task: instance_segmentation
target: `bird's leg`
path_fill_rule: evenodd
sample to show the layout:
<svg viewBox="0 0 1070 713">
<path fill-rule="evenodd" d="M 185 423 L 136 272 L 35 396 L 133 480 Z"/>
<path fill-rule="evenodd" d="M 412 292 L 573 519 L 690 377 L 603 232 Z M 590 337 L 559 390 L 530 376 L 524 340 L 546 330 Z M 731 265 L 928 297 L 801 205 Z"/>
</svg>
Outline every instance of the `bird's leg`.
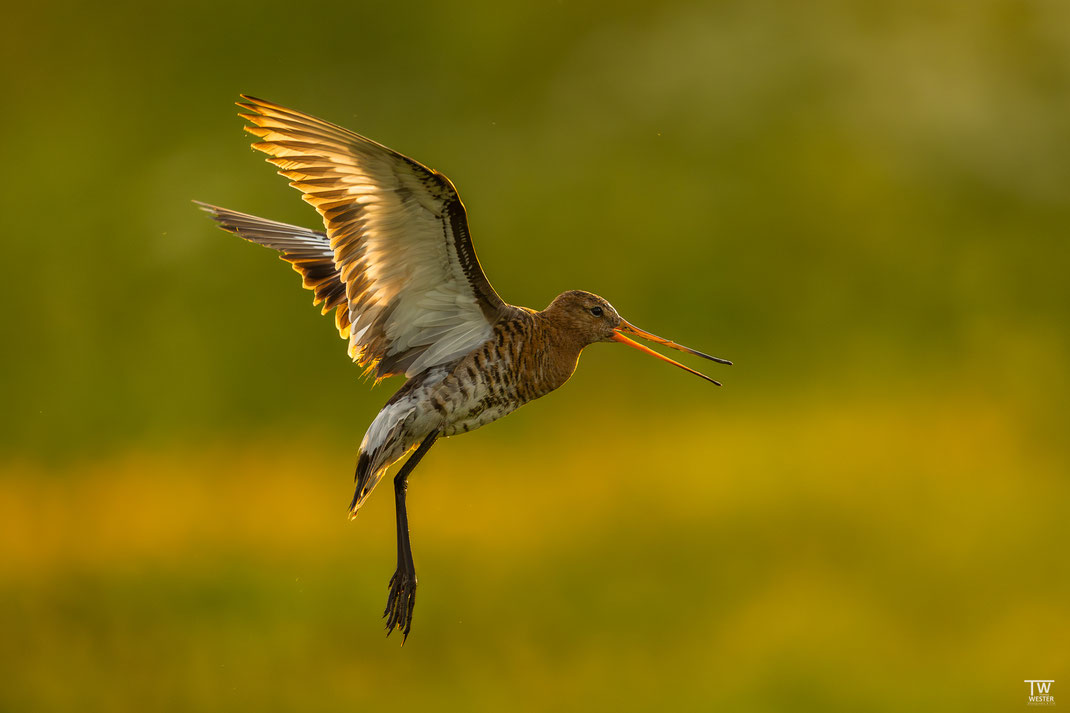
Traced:
<svg viewBox="0 0 1070 713">
<path fill-rule="evenodd" d="M 407 478 L 438 437 L 440 433 L 436 430 L 425 437 L 417 450 L 407 461 L 394 478 L 397 534 L 397 568 L 389 584 L 388 602 L 383 616 L 387 619 L 386 627 L 388 636 L 395 629 L 401 629 L 404 643 L 409 633 L 415 604 L 415 593 L 417 581 L 411 549 L 405 499 L 407 488 Z"/>
</svg>

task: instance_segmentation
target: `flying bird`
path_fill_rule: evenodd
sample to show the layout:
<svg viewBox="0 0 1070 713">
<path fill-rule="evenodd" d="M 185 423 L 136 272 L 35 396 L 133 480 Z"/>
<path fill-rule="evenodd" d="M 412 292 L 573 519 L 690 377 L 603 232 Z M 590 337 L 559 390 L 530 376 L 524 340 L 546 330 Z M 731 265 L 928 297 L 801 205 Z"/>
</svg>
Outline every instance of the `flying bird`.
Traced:
<svg viewBox="0 0 1070 713">
<path fill-rule="evenodd" d="M 385 613 L 387 635 L 399 629 L 404 643 L 411 629 L 417 584 L 406 511 L 407 478 L 437 439 L 475 430 L 560 387 L 572 376 L 582 349 L 599 341 L 625 344 L 719 385 L 715 380 L 630 339 L 628 334 L 722 364 L 731 363 L 645 332 L 624 320 L 604 298 L 578 289 L 561 293 L 541 312 L 507 303 L 495 292 L 476 258 L 464 207 L 452 182 L 444 175 L 361 135 L 298 111 L 242 94 L 239 115 L 249 123 L 244 129 L 259 139 L 253 144 L 321 215 L 326 232 L 295 226 L 197 202 L 226 231 L 279 252 L 300 275 L 324 314 L 334 310 L 335 322 L 353 360 L 377 379 L 403 374 L 407 379 L 376 416 L 363 438 L 357 460 L 355 492 L 348 511 L 353 519 L 390 466 L 415 449 L 394 478 L 398 563 L 391 579 Z"/>
</svg>

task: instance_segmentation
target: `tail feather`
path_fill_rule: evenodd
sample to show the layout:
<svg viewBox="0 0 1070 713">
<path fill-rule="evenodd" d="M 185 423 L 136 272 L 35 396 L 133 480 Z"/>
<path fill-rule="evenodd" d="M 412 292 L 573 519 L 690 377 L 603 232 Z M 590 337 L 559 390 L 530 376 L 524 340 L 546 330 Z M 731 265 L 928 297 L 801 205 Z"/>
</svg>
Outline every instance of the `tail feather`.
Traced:
<svg viewBox="0 0 1070 713">
<path fill-rule="evenodd" d="M 355 516 L 364 498 L 368 495 L 364 491 L 364 487 L 369 479 L 369 473 L 371 466 L 371 458 L 368 453 L 362 451 L 359 456 L 355 475 L 356 487 L 352 500 L 349 506 L 349 514 L 351 520 Z"/>
<path fill-rule="evenodd" d="M 418 404 L 422 396 L 421 386 L 441 380 L 445 372 L 440 370 L 409 381 L 389 399 L 369 426 L 361 444 L 355 478 L 356 488 L 349 510 L 351 520 L 390 466 L 419 444 L 421 434 L 427 435 L 415 422 Z"/>
<path fill-rule="evenodd" d="M 349 518 L 352 520 L 391 465 L 404 456 L 415 445 L 405 441 L 404 424 L 406 419 L 402 418 L 390 430 L 382 440 L 366 438 L 359 455 L 355 478 L 356 483 L 354 495 L 349 507 Z M 374 429 L 375 421 L 368 433 L 377 435 Z"/>
<path fill-rule="evenodd" d="M 388 444 L 388 447 L 377 449 L 370 452 L 362 451 L 359 456 L 355 477 L 356 484 L 354 494 L 349 507 L 349 519 L 354 519 L 360 509 L 391 465 L 405 455 L 411 447 L 398 451 L 397 444 Z"/>
</svg>

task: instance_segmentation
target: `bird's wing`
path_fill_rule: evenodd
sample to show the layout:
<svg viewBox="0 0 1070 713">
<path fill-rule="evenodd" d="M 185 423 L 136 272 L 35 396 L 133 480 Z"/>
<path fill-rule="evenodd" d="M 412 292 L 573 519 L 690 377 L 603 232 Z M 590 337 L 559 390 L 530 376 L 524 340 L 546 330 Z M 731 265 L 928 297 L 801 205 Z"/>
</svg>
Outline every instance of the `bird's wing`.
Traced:
<svg viewBox="0 0 1070 713">
<path fill-rule="evenodd" d="M 469 352 L 491 337 L 493 323 L 514 310 L 497 295 L 480 267 L 470 239 L 466 212 L 453 185 L 445 176 L 375 142 L 333 124 L 266 101 L 243 95 L 241 116 L 253 125 L 245 129 L 261 140 L 252 145 L 263 153 L 322 216 L 335 264 L 345 288 L 349 323 L 349 351 L 352 358 L 380 378 L 405 372 L 410 377 L 434 365 L 449 362 Z"/>
<path fill-rule="evenodd" d="M 350 331 L 349 311 L 344 284 L 334 263 L 334 254 L 326 233 L 275 221 L 195 201 L 193 202 L 210 214 L 221 228 L 244 239 L 279 251 L 281 259 L 288 261 L 303 278 L 303 286 L 315 293 L 314 304 L 322 304 L 323 315 L 335 308 L 336 325 L 344 338 L 348 338 Z"/>
</svg>

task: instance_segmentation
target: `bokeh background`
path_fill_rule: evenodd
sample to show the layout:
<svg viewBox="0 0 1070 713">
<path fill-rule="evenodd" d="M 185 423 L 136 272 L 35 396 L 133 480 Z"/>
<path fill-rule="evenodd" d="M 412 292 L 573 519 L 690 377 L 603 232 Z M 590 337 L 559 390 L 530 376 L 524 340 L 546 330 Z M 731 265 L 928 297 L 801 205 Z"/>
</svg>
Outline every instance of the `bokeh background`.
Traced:
<svg viewBox="0 0 1070 713">
<path fill-rule="evenodd" d="M 1069 538 L 1070 4 L 1051 0 L 581 3 L 29 2 L 7 8 L 2 32 L 4 343 L 0 356 L 0 711 L 677 710 L 800 711 L 1019 710 L 1031 678 L 1053 678 L 1057 702 L 1070 682 Z M 362 430 L 398 383 L 369 388 L 288 267 L 263 250 L 220 232 L 189 201 L 199 199 L 289 222 L 316 225 L 316 216 L 251 148 L 232 104 L 240 91 L 264 97 L 351 127 L 445 172 L 461 188 L 484 269 L 506 300 L 540 308 L 565 288 L 598 291 L 637 325 L 737 362 L 731 369 L 705 364 L 727 385 L 721 390 L 624 348 L 593 346 L 568 387 L 479 432 L 438 444 L 413 477 L 409 506 L 420 586 L 413 636 L 402 650 L 378 620 L 394 563 L 393 503 L 388 487 L 350 524 L 344 516 Z"/>
</svg>

